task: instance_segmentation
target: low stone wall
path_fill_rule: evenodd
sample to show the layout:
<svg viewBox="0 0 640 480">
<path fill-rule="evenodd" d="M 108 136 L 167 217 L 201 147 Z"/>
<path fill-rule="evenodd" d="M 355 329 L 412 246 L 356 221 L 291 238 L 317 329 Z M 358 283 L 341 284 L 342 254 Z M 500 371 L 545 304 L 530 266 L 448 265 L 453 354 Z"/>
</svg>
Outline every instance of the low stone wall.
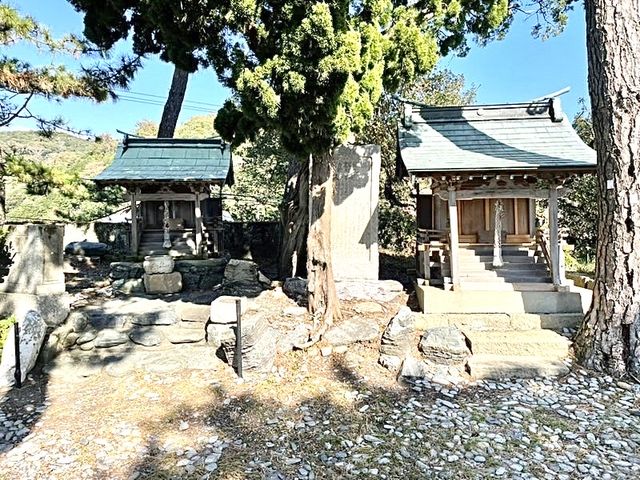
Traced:
<svg viewBox="0 0 640 480">
<path fill-rule="evenodd" d="M 178 272 L 182 275 L 182 290 L 207 290 L 212 288 L 217 285 L 222 283 L 225 268 L 228 262 L 228 258 L 222 258 L 199 260 L 176 260 L 173 271 Z M 141 262 L 114 262 L 110 264 L 110 278 L 114 281 L 114 285 L 130 285 L 123 281 L 142 279 L 145 272 Z M 125 291 L 122 293 L 134 293 Z"/>
<path fill-rule="evenodd" d="M 588 289 L 593 290 L 595 284 L 595 280 L 589 276 L 578 273 L 567 273 L 566 276 L 567 279 L 572 280 L 575 286 Z"/>
</svg>

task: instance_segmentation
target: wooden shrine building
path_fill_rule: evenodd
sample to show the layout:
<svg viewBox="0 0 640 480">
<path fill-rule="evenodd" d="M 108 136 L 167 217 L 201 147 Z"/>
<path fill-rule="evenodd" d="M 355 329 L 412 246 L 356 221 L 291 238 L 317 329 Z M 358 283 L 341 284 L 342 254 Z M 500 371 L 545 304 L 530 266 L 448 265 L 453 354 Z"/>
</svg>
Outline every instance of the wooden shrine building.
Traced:
<svg viewBox="0 0 640 480">
<path fill-rule="evenodd" d="M 419 297 L 425 311 L 429 310 L 428 292 L 438 296 L 430 287 L 448 291 L 476 292 L 476 298 L 481 301 L 483 292 L 499 290 L 512 292 L 525 312 L 530 302 L 522 292 L 567 292 L 558 222 L 558 197 L 565 193 L 568 182 L 574 176 L 594 172 L 596 168 L 596 153 L 582 142 L 563 113 L 558 97 L 528 103 L 454 107 L 431 107 L 419 104 L 406 103 L 403 121 L 399 128 L 399 145 L 402 167 L 413 178 L 417 197 L 417 244 Z M 538 229 L 536 223 L 536 204 L 543 199 L 548 206 L 546 229 Z M 496 306 L 485 305 L 481 307 L 457 307 L 451 311 L 495 311 Z"/>
<path fill-rule="evenodd" d="M 161 254 L 169 254 L 173 256 L 205 258 L 219 253 L 222 249 L 222 216 L 221 189 L 225 183 L 232 183 L 233 175 L 230 146 L 218 139 L 208 139 L 138 138 L 126 136 L 118 147 L 113 162 L 93 180 L 99 185 L 119 185 L 126 188 L 130 196 L 131 208 L 131 255 L 138 256 Z"/>
</svg>

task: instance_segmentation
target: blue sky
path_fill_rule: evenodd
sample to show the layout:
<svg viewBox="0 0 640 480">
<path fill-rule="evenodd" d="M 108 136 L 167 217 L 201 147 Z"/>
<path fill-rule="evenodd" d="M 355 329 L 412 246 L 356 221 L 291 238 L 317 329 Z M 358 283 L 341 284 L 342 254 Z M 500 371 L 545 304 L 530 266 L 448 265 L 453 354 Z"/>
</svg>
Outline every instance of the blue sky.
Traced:
<svg viewBox="0 0 640 480">
<path fill-rule="evenodd" d="M 572 91 L 562 96 L 563 106 L 570 118 L 579 110 L 578 99 L 588 98 L 584 12 L 581 6 L 570 14 L 568 26 L 560 36 L 544 41 L 532 38 L 530 34 L 533 20 L 517 19 L 504 40 L 481 47 L 474 44 L 466 57 L 448 57 L 441 60 L 439 66 L 464 75 L 468 85 L 476 85 L 478 103 L 499 103 L 525 101 L 570 86 Z M 84 100 L 66 100 L 50 102 L 39 100 L 33 107 L 38 113 L 49 117 L 62 116 L 76 129 L 88 130 L 95 134 L 106 133 L 115 134 L 115 130 L 132 131 L 138 121 L 145 119 L 159 121 L 163 106 L 124 100 L 99 104 Z M 9 3 L 50 27 L 55 34 L 82 33 L 82 19 L 65 0 L 10 0 Z M 213 111 L 224 102 L 229 94 L 217 81 L 212 71 L 200 71 L 191 76 L 186 97 L 186 106 L 181 113 L 180 122 L 204 113 L 201 109 Z M 171 81 L 172 67 L 155 58 L 150 58 L 130 87 L 130 91 L 155 103 L 161 103 L 166 96 Z M 43 65 L 52 61 L 47 54 L 19 45 L 12 48 L 9 53 L 37 65 Z M 14 122 L 11 128 L 22 129 L 33 127 L 29 122 Z M 122 52 L 126 52 L 127 44 L 119 46 Z M 67 61 L 59 57 L 54 62 Z"/>
</svg>

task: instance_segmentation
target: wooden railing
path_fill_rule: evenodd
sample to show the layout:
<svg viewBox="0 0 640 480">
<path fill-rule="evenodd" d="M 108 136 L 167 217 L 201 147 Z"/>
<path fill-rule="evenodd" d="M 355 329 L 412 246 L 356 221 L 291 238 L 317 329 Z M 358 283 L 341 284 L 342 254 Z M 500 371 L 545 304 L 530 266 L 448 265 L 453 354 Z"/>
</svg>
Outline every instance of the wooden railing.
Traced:
<svg viewBox="0 0 640 480">
<path fill-rule="evenodd" d="M 539 229 L 536 232 L 536 243 L 538 244 L 546 262 L 552 278 L 555 278 L 554 273 L 555 273 L 550 250 L 551 246 L 546 231 Z M 558 239 L 558 276 L 563 284 L 566 277 L 566 271 L 564 255 L 564 246 L 566 242 L 566 231 L 560 229 Z"/>
<path fill-rule="evenodd" d="M 442 251 L 442 246 L 449 243 L 449 232 L 445 230 L 427 229 L 418 229 L 416 243 L 416 253 L 417 269 L 420 277 L 426 280 L 431 280 L 431 256 L 434 251 Z"/>
</svg>

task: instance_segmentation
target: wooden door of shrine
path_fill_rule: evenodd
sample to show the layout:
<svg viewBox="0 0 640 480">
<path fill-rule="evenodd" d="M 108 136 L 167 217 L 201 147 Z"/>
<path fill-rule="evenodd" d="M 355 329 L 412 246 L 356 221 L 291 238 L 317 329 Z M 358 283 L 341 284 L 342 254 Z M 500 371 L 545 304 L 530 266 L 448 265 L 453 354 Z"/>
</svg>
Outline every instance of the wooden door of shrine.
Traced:
<svg viewBox="0 0 640 480">
<path fill-rule="evenodd" d="M 458 219 L 459 243 L 493 243 L 495 220 L 495 199 L 476 199 L 472 200 L 458 200 Z M 528 198 L 507 198 L 502 200 L 504 208 L 504 214 L 502 221 L 503 240 L 507 243 L 523 243 L 531 240 L 530 221 L 530 203 Z"/>
</svg>

